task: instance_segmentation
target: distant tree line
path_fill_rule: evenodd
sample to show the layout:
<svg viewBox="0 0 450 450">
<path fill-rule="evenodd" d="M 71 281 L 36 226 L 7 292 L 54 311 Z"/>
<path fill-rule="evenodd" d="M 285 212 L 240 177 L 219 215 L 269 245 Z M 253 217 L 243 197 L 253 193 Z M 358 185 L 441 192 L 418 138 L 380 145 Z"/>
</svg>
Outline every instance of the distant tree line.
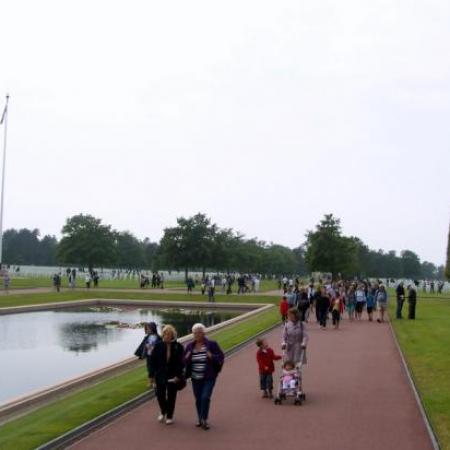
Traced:
<svg viewBox="0 0 450 450">
<path fill-rule="evenodd" d="M 140 240 L 128 231 L 117 231 L 94 216 L 80 214 L 67 219 L 62 231 L 62 237 L 59 243 L 53 235 L 40 238 L 39 230 L 7 230 L 4 235 L 4 262 L 11 264 L 57 265 L 62 264 L 91 268 L 98 267 L 114 267 L 132 270 L 149 269 L 153 270 L 166 269 L 185 271 L 186 277 L 189 271 L 211 271 L 271 274 L 296 274 L 303 276 L 313 272 L 322 272 L 349 277 L 395 277 L 436 279 L 444 277 L 444 267 L 426 261 L 421 262 L 417 254 L 410 250 L 403 250 L 399 255 L 394 251 L 372 250 L 357 237 L 343 235 L 339 219 L 330 214 L 325 216 L 313 231 L 308 231 L 304 243 L 293 249 L 280 245 L 246 237 L 232 229 L 221 228 L 205 215 L 200 213 L 188 218 L 178 217 L 176 226 L 166 228 L 159 243 L 153 242 L 147 238 Z"/>
</svg>

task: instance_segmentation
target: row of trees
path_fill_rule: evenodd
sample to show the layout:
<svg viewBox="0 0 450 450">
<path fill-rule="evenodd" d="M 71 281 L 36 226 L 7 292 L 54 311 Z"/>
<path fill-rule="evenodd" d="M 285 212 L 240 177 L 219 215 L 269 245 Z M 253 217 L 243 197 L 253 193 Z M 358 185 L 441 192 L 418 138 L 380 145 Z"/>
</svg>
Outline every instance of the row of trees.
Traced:
<svg viewBox="0 0 450 450">
<path fill-rule="evenodd" d="M 429 262 L 421 262 L 417 254 L 410 250 L 404 250 L 398 255 L 393 251 L 372 250 L 357 237 L 343 235 L 339 219 L 330 214 L 325 216 L 313 231 L 309 231 L 303 244 L 294 249 L 256 239 L 248 239 L 234 230 L 221 228 L 206 216 L 200 213 L 188 218 L 178 217 L 176 226 L 165 229 L 162 239 L 158 244 L 147 239 L 140 240 L 128 231 L 118 232 L 95 217 L 81 214 L 68 219 L 62 230 L 62 238 L 58 243 L 54 236 L 45 236 L 39 240 L 39 230 L 8 230 L 4 236 L 4 262 L 12 264 L 38 264 L 53 265 L 57 263 L 87 267 L 119 267 L 125 269 L 166 269 L 183 270 L 186 275 L 192 270 L 213 270 L 227 272 L 237 271 L 249 273 L 306 275 L 312 272 L 328 272 L 348 277 L 356 275 L 361 276 L 423 278 L 434 279 L 443 277 L 444 269 Z"/>
<path fill-rule="evenodd" d="M 340 273 L 344 276 L 358 275 L 362 277 L 368 276 L 386 278 L 384 277 L 420 279 L 444 279 L 444 267 L 426 261 L 422 262 L 417 254 L 410 250 L 403 250 L 399 255 L 392 250 L 386 253 L 382 250 L 372 250 L 357 237 L 343 235 L 339 219 L 330 214 L 325 216 L 323 220 L 318 224 L 315 230 L 307 233 L 307 238 L 304 245 L 307 268 L 322 272 Z"/>
</svg>

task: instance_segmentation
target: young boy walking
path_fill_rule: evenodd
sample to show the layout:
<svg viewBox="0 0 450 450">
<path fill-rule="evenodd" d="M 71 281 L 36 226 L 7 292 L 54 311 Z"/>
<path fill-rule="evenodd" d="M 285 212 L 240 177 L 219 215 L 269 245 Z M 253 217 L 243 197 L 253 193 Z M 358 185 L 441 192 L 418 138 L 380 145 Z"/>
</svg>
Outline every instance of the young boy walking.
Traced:
<svg viewBox="0 0 450 450">
<path fill-rule="evenodd" d="M 286 296 L 283 296 L 281 301 L 279 307 L 282 323 L 285 323 L 287 319 L 287 313 L 289 309 L 289 304 Z"/>
<path fill-rule="evenodd" d="M 274 365 L 274 361 L 281 359 L 281 356 L 275 354 L 272 348 L 270 348 L 266 339 L 258 339 L 256 342 L 258 349 L 256 356 L 258 364 L 260 380 L 260 388 L 263 393 L 262 398 L 273 398 L 273 373 L 275 369 Z"/>
</svg>

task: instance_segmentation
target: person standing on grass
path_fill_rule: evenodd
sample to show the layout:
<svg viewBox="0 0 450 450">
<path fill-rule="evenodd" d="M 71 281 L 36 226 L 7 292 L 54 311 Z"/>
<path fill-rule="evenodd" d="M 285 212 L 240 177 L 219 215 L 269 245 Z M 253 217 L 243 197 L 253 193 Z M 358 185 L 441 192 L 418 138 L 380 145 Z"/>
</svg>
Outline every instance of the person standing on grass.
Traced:
<svg viewBox="0 0 450 450">
<path fill-rule="evenodd" d="M 55 288 L 56 292 L 60 292 L 61 286 L 61 278 L 60 274 L 56 273 L 53 277 L 53 284 Z"/>
<path fill-rule="evenodd" d="M 193 290 L 194 286 L 194 279 L 193 281 L 192 277 L 188 277 L 186 282 L 187 286 L 187 293 L 190 295 L 192 295 Z"/>
<path fill-rule="evenodd" d="M 413 320 L 415 320 L 416 310 L 417 295 L 415 286 L 413 285 L 409 285 L 408 288 L 408 319 Z"/>
<path fill-rule="evenodd" d="M 210 428 L 208 422 L 211 398 L 217 377 L 221 370 L 224 362 L 224 354 L 217 342 L 207 339 L 205 334 L 206 328 L 203 324 L 197 323 L 192 327 L 193 339 L 186 347 L 184 358 L 184 362 L 186 366 L 186 377 L 191 378 L 193 391 L 195 399 L 196 409 L 198 419 L 196 426 L 206 430 Z"/>
<path fill-rule="evenodd" d="M 396 289 L 396 298 L 397 302 L 396 317 L 398 319 L 402 319 L 402 310 L 405 298 L 405 291 L 403 282 L 400 282 Z"/>
<path fill-rule="evenodd" d="M 175 328 L 170 325 L 165 325 L 162 331 L 162 340 L 156 343 L 150 357 L 150 363 L 149 378 L 151 386 L 156 386 L 156 394 L 160 410 L 158 421 L 167 425 L 173 424 L 173 420 L 179 383 L 182 381 L 184 368 L 183 357 L 184 350 L 182 345 L 177 342 L 177 333 Z"/>
<path fill-rule="evenodd" d="M 375 295 L 376 303 L 378 307 L 379 315 L 377 322 L 380 323 L 384 322 L 384 319 L 385 313 L 387 309 L 388 299 L 388 295 L 386 290 L 383 284 L 381 284 L 378 289 Z"/>
<path fill-rule="evenodd" d="M 86 287 L 88 290 L 91 286 L 91 276 L 89 272 L 85 275 L 85 281 Z"/>
<path fill-rule="evenodd" d="M 5 269 L 3 276 L 3 285 L 5 293 L 7 294 L 9 293 L 10 279 L 9 272 L 6 270 Z"/>
</svg>

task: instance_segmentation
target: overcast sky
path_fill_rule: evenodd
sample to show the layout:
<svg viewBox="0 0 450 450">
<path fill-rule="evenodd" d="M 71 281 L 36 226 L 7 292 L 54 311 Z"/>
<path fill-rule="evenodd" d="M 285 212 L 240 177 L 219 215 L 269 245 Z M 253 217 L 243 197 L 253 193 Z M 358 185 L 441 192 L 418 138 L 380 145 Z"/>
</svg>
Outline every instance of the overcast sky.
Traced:
<svg viewBox="0 0 450 450">
<path fill-rule="evenodd" d="M 38 1 L 0 0 L 0 94 L 10 93 L 5 215 L 5 228 L 27 227 L 58 235 L 67 217 L 81 212 L 97 215 L 116 228 L 158 241 L 165 226 L 173 226 L 178 216 L 204 212 L 221 226 L 234 228 L 249 236 L 294 247 L 303 242 L 305 231 L 314 227 L 325 213 L 331 212 L 342 219 L 343 232 L 361 237 L 372 249 L 415 249 L 422 259 L 444 263 L 450 215 L 450 1 L 362 0 L 224 1 Z"/>
</svg>

